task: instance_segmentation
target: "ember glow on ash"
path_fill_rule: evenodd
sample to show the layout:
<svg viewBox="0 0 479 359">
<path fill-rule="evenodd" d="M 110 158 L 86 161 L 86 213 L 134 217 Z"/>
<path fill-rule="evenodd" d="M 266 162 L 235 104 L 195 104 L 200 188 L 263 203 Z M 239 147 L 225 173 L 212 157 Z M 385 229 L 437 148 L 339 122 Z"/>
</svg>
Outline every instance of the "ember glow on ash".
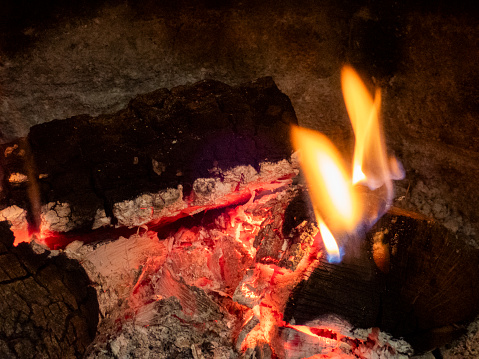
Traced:
<svg viewBox="0 0 479 359">
<path fill-rule="evenodd" d="M 340 262 L 340 249 L 336 243 L 335 236 L 353 235 L 362 226 L 370 227 L 389 207 L 393 197 L 393 189 L 392 180 L 404 178 L 402 166 L 396 158 L 387 155 L 384 138 L 379 120 L 380 100 L 380 91 L 376 90 L 375 99 L 371 96 L 358 74 L 350 66 L 344 66 L 341 79 L 344 98 L 355 136 L 355 146 L 351 174 L 346 169 L 340 154 L 332 142 L 324 135 L 316 131 L 296 126 L 292 127 L 292 142 L 295 149 L 300 151 L 300 161 L 308 187 L 321 235 L 328 254 L 329 262 Z M 359 185 L 365 186 L 371 191 L 376 191 L 374 204 L 366 203 L 369 197 L 360 196 Z"/>
</svg>

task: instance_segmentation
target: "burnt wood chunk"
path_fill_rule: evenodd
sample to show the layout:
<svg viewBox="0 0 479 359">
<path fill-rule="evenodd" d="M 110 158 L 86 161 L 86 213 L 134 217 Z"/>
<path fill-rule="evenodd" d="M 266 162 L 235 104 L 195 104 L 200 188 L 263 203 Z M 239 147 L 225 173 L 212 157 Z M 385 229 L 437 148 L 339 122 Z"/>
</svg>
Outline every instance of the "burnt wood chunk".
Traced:
<svg viewBox="0 0 479 359">
<path fill-rule="evenodd" d="M 294 110 L 288 97 L 278 89 L 272 78 L 267 77 L 242 85 L 233 87 L 217 81 L 205 80 L 189 86 L 179 86 L 171 90 L 163 89 L 138 96 L 130 102 L 127 108 L 111 115 L 101 115 L 95 118 L 85 115 L 40 124 L 32 127 L 26 140 L 19 140 L 1 146 L 2 185 L 0 209 L 13 205 L 33 211 L 32 198 L 39 195 L 42 206 L 49 203 L 68 203 L 71 214 L 71 227 L 91 229 L 95 217 L 101 210 L 115 222 L 113 207 L 115 203 L 135 198 L 144 193 L 153 193 L 181 186 L 185 198 L 191 193 L 195 178 L 212 178 L 219 170 L 227 170 L 241 165 L 250 166 L 257 170 L 263 161 L 275 162 L 289 157 L 292 151 L 289 142 L 289 126 L 297 121 Z"/>
<path fill-rule="evenodd" d="M 297 325 L 330 314 L 335 314 L 347 320 L 354 326 L 362 328 L 377 327 L 397 337 L 403 337 L 414 346 L 417 351 L 429 350 L 442 345 L 464 332 L 466 324 L 479 313 L 479 279 L 477 272 L 479 265 L 479 252 L 439 224 L 405 215 L 387 214 L 370 230 L 357 255 L 347 255 L 341 264 L 330 264 L 324 258 L 308 279 L 297 287 L 286 309 L 286 320 L 294 318 Z"/>
<path fill-rule="evenodd" d="M 31 246 L 23 243 L 14 248 L 13 243 L 13 236 L 9 229 L 7 222 L 0 222 L 0 358 L 80 358 L 95 336 L 99 316 L 98 303 L 95 290 L 89 286 L 89 280 L 84 270 L 77 261 L 69 259 L 62 254 L 50 258 L 48 250 L 39 255 L 33 251 Z"/>
</svg>

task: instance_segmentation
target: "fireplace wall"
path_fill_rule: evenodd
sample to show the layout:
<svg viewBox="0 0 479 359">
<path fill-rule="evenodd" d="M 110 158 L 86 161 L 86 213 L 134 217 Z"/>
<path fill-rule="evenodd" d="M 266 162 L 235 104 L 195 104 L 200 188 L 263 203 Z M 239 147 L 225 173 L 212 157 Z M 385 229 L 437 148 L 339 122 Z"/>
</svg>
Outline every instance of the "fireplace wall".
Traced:
<svg viewBox="0 0 479 359">
<path fill-rule="evenodd" d="M 144 1 L 140 5 L 132 1 L 82 1 L 74 5 L 66 5 L 62 2 L 20 1 L 8 0 L 4 9 L 0 38 L 0 134 L 3 141 L 25 135 L 34 124 L 84 113 L 93 115 L 120 110 L 134 95 L 163 87 L 167 88 L 208 78 L 235 84 L 270 74 L 282 90 L 291 98 L 300 123 L 323 131 L 337 141 L 348 141 L 350 133 L 339 84 L 339 69 L 344 62 L 352 63 L 364 76 L 383 88 L 384 119 L 390 145 L 403 162 L 408 174 L 399 191 L 405 198 L 399 205 L 416 209 L 446 222 L 450 228 L 472 235 L 479 232 L 479 220 L 474 207 L 479 195 L 477 180 L 479 173 L 478 75 L 476 60 L 479 54 L 477 17 L 472 4 L 445 0 L 438 2 L 350 1 L 268 1 L 259 3 L 252 1 Z"/>
</svg>

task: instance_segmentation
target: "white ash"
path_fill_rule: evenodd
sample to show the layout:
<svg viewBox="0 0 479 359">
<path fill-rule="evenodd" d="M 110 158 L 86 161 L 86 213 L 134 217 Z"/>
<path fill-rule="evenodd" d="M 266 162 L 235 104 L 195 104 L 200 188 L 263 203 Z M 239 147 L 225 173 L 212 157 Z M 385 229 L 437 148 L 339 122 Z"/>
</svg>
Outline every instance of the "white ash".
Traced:
<svg viewBox="0 0 479 359">
<path fill-rule="evenodd" d="M 267 283 L 259 281 L 257 277 L 258 273 L 252 269 L 246 270 L 246 272 L 242 280 L 237 287 L 232 298 L 236 302 L 249 308 L 252 308 L 261 303 L 262 296 L 267 288 Z"/>
<path fill-rule="evenodd" d="M 346 321 L 336 316 L 329 315 L 322 318 L 305 323 L 306 326 L 333 332 L 337 334 L 337 339 L 307 335 L 292 328 L 287 328 L 283 331 L 282 336 L 285 342 L 285 359 L 300 359 L 319 355 L 323 358 L 360 359 L 407 359 L 413 354 L 413 350 L 410 344 L 402 339 L 394 338 L 376 328 L 362 329 L 354 328 Z M 356 347 L 349 344 L 350 341 L 360 342 Z"/>
<path fill-rule="evenodd" d="M 237 166 L 227 171 L 223 171 L 218 168 L 214 168 L 209 172 L 217 176 L 214 178 L 199 178 L 194 181 L 193 188 L 194 196 L 193 205 L 205 205 L 213 203 L 231 193 L 244 187 L 244 186 L 258 180 L 259 174 L 251 165 L 247 166 Z"/>
<path fill-rule="evenodd" d="M 28 230 L 27 216 L 27 212 L 26 210 L 15 205 L 13 205 L 4 209 L 0 211 L 0 221 L 4 221 L 6 220 L 10 222 L 12 230 Z"/>
<path fill-rule="evenodd" d="M 67 232 L 73 229 L 82 222 L 82 219 L 78 217 L 73 214 L 69 203 L 54 202 L 50 202 L 41 208 L 41 228 L 45 230 L 56 232 Z"/>
<path fill-rule="evenodd" d="M 141 234 L 136 234 L 128 238 L 121 237 L 117 240 L 113 241 L 107 241 L 91 245 L 85 245 L 79 241 L 74 241 L 67 246 L 64 251 L 67 256 L 75 259 L 81 262 L 91 281 L 95 283 L 101 316 L 105 317 L 115 310 L 121 301 L 126 299 L 130 291 L 142 268 L 150 257 L 162 257 L 165 253 L 165 249 L 163 243 L 159 241 L 155 233 L 151 232 L 145 232 Z"/>
<path fill-rule="evenodd" d="M 236 340 L 236 349 L 239 353 L 241 351 L 241 347 L 243 342 L 246 338 L 249 333 L 259 324 L 260 324 L 260 319 L 257 315 L 253 315 L 253 317 L 248 320 L 241 329 L 241 330 Z"/>
<path fill-rule="evenodd" d="M 467 333 L 460 339 L 455 341 L 446 347 L 440 349 L 444 359 L 477 359 L 479 356 L 479 317 L 477 317 L 468 327 Z"/>
<path fill-rule="evenodd" d="M 67 245 L 65 249 L 63 250 L 67 255 L 68 257 L 76 259 L 80 261 L 81 261 L 84 256 L 95 249 L 93 245 L 85 245 L 82 241 L 76 240 Z M 107 241 L 103 242 L 101 244 L 105 244 L 109 242 Z"/>
<path fill-rule="evenodd" d="M 183 188 L 180 184 L 177 188 L 172 188 L 156 193 L 145 193 L 132 200 L 128 200 L 120 202 L 114 204 L 113 209 L 113 214 L 118 221 L 118 225 L 130 227 L 141 226 L 155 219 L 165 216 L 174 215 L 178 213 L 188 206 L 183 199 Z"/>
<path fill-rule="evenodd" d="M 38 254 L 42 254 L 46 252 L 47 250 L 53 257 L 55 255 L 57 255 L 58 251 L 54 251 L 51 251 L 48 247 L 36 238 L 36 236 L 32 236 L 34 237 L 29 243 L 34 253 Z M 53 252 L 53 255 L 52 255 L 52 252 Z"/>
<path fill-rule="evenodd" d="M 227 196 L 231 194 L 243 191 L 249 192 L 262 185 L 277 182 L 282 185 L 283 178 L 293 177 L 297 173 L 297 169 L 287 160 L 276 162 L 264 162 L 260 164 L 260 171 L 258 172 L 251 166 L 238 166 L 226 171 L 215 168 L 209 171 L 216 177 L 208 178 L 197 178 L 193 184 L 193 194 L 188 198 L 184 197 L 182 185 L 156 193 L 145 193 L 132 200 L 115 203 L 113 207 L 113 214 L 118 221 L 118 225 L 130 227 L 141 226 L 151 221 L 166 217 L 173 217 L 189 207 L 199 207 L 188 213 L 193 214 L 201 211 L 207 207 L 214 207 L 224 204 Z"/>
<path fill-rule="evenodd" d="M 343 358 L 351 352 L 352 348 L 349 344 L 334 339 L 312 336 L 303 333 L 289 327 L 282 330 L 282 335 L 285 345 L 285 354 L 284 359 L 300 359 L 312 357 L 316 355 L 321 355 L 325 358 L 331 357 L 335 357 Z M 354 356 L 350 356 L 350 358 L 358 358 Z"/>
<path fill-rule="evenodd" d="M 184 324 L 180 318 L 182 314 L 181 306 L 175 298 L 163 300 L 157 304 L 158 322 L 152 325 L 142 326 L 130 321 L 121 323 L 121 331 L 113 331 L 107 338 L 99 334 L 84 357 L 93 359 L 120 358 L 156 358 L 160 359 L 179 358 L 198 358 L 231 359 L 239 357 L 231 345 L 230 335 L 231 329 L 226 326 L 228 320 L 220 320 L 216 322 L 204 323 L 204 327 L 200 328 Z M 104 321 L 101 325 L 118 326 L 110 321 Z"/>
<path fill-rule="evenodd" d="M 219 199 L 224 197 L 226 195 L 233 192 L 234 190 L 232 183 L 225 183 L 218 179 L 210 178 L 199 178 L 194 181 L 193 186 L 194 199 L 192 204 L 196 206 L 206 205 L 210 203 L 215 199 Z"/>
<path fill-rule="evenodd" d="M 372 349 L 365 346 L 360 346 L 355 352 L 356 356 L 368 358 L 369 357 L 381 359 L 381 358 L 388 359 L 408 359 L 414 352 L 410 344 L 403 339 L 395 338 L 390 335 L 375 328 L 371 328 L 367 329 L 356 329 L 352 331 L 354 337 L 365 341 L 369 338 L 373 337 L 375 341 L 375 345 Z M 370 353 L 374 351 L 374 354 Z"/>
<path fill-rule="evenodd" d="M 155 193 L 144 193 L 133 199 L 115 203 L 112 210 L 118 226 L 124 226 L 129 227 L 142 226 L 152 221 L 175 216 L 190 207 L 198 207 L 189 211 L 189 215 L 205 210 L 207 206 L 213 208 L 226 203 L 228 195 L 249 192 L 266 184 L 276 183 L 280 187 L 289 178 L 297 174 L 297 166 L 286 160 L 276 162 L 264 162 L 260 164 L 260 171 L 258 172 L 251 166 L 238 166 L 226 171 L 214 168 L 210 171 L 215 178 L 199 178 L 193 182 L 193 195 L 185 198 L 182 185 Z M 41 223 L 42 229 L 54 232 L 67 232 L 72 230 L 92 219 L 79 217 L 68 202 L 48 202 L 41 207 Z M 0 211 L 0 217 L 11 221 L 13 225 L 19 227 L 28 226 L 24 210 L 16 206 L 12 206 Z M 105 209 L 97 209 L 93 219 L 92 230 L 111 225 L 111 218 L 106 215 Z M 17 182 L 22 181 L 26 178 L 17 176 L 13 179 Z M 158 163 L 158 174 L 161 175 L 161 164 Z M 20 211 L 23 216 L 20 223 Z"/>
<path fill-rule="evenodd" d="M 415 211 L 433 219 L 442 224 L 453 233 L 463 234 L 470 238 L 470 243 L 477 247 L 478 245 L 473 238 L 477 233 L 471 223 L 459 213 L 458 208 L 450 204 L 446 194 L 451 193 L 451 189 L 444 185 L 431 181 L 427 185 L 423 180 L 419 180 L 414 184 L 408 183 L 406 188 L 405 183 L 401 186 L 397 186 L 396 190 L 397 194 L 397 198 L 395 204 L 400 207 Z"/>
<path fill-rule="evenodd" d="M 260 172 L 256 171 L 251 165 L 245 166 L 238 166 L 224 172 L 218 168 L 214 168 L 209 172 L 217 176 L 214 178 L 200 178 L 196 180 L 193 185 L 194 197 L 193 205 L 210 205 L 219 201 L 227 195 L 236 191 L 240 191 L 247 188 L 253 190 L 255 187 L 265 183 L 271 183 L 282 178 L 297 174 L 291 163 L 287 160 L 283 160 L 278 162 L 262 162 L 260 165 Z"/>
<path fill-rule="evenodd" d="M 96 213 L 95 214 L 94 221 L 92 226 L 92 230 L 94 230 L 103 227 L 109 226 L 111 223 L 111 218 L 107 216 L 105 210 L 103 209 L 97 209 Z"/>
</svg>

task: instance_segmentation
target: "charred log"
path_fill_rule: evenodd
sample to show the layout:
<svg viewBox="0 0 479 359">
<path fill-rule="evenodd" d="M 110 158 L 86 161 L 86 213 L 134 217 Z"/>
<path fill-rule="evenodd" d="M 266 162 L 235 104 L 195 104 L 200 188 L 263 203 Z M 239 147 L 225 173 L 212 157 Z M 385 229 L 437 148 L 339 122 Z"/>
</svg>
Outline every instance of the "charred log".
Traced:
<svg viewBox="0 0 479 359">
<path fill-rule="evenodd" d="M 69 259 L 63 254 L 50 256 L 51 252 L 36 253 L 25 243 L 13 248 L 13 236 L 6 222 L 0 222 L 0 358 L 80 358 L 95 336 L 99 314 L 97 297 L 84 270 L 77 261 Z"/>
<path fill-rule="evenodd" d="M 476 274 L 479 263 L 479 252 L 437 223 L 404 214 L 402 215 L 386 214 L 367 235 L 367 239 L 356 256 L 346 256 L 341 264 L 330 264 L 324 258 L 308 279 L 297 287 L 287 307 L 285 316 L 288 321 L 294 319 L 297 324 L 302 324 L 311 320 L 333 314 L 346 319 L 354 326 L 360 328 L 377 327 L 397 337 L 403 337 L 419 351 L 429 350 L 444 344 L 463 333 L 466 324 L 479 313 L 479 279 Z"/>
<path fill-rule="evenodd" d="M 93 118 L 86 115 L 41 124 L 32 127 L 27 138 L 1 146 L 3 157 L 1 164 L 3 177 L 0 208 L 14 205 L 27 210 L 30 224 L 38 227 L 42 220 L 50 230 L 58 232 L 96 228 L 107 224 L 138 225 L 163 216 L 160 212 L 171 204 L 185 207 L 201 203 L 205 194 L 215 190 L 215 181 L 229 182 L 227 171 L 242 165 L 249 169 L 237 174 L 236 184 L 238 188 L 250 180 L 251 175 L 259 172 L 263 162 L 276 162 L 290 157 L 289 124 L 297 122 L 290 100 L 276 86 L 271 78 L 262 78 L 257 81 L 234 87 L 216 81 L 206 80 L 190 86 L 181 86 L 170 90 L 162 89 L 134 98 L 127 108 L 115 114 Z M 130 219 L 134 210 L 145 213 L 142 219 Z M 134 209 L 129 201 L 137 199 L 145 194 L 156 194 L 134 203 Z"/>
</svg>

